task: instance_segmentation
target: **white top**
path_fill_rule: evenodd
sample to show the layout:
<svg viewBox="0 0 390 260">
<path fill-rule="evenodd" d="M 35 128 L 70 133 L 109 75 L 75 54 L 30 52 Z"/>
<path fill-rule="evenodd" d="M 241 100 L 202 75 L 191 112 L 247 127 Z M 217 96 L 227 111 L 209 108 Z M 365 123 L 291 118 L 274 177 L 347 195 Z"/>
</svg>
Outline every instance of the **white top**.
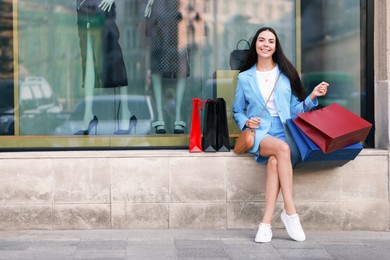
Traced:
<svg viewBox="0 0 390 260">
<path fill-rule="evenodd" d="M 267 101 L 276 81 L 278 69 L 278 66 L 275 66 L 272 70 L 268 71 L 256 71 L 257 80 L 259 89 L 264 99 L 264 101 Z M 276 105 L 274 97 L 274 93 L 272 93 L 272 95 L 268 102 L 267 106 L 267 110 L 270 112 L 271 116 L 278 116 L 277 108 Z"/>
</svg>

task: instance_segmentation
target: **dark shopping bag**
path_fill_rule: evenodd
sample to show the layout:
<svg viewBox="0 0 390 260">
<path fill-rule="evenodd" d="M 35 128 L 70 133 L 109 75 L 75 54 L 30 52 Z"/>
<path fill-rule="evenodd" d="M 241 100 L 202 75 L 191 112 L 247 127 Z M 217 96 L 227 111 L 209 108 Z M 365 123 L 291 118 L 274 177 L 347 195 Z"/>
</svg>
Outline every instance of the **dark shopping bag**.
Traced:
<svg viewBox="0 0 390 260">
<path fill-rule="evenodd" d="M 319 147 L 308 138 L 303 132 L 303 131 L 296 126 L 292 119 L 288 119 L 286 122 L 289 129 L 292 137 L 298 149 L 300 157 L 303 162 L 324 161 L 347 161 L 354 160 L 363 148 L 363 147 L 360 143 L 356 143 L 345 147 L 327 154 L 321 151 Z"/>
<path fill-rule="evenodd" d="M 222 98 L 215 99 L 208 99 L 204 105 L 204 118 L 202 142 L 203 152 L 230 152 L 229 134 L 228 129 L 226 107 L 226 101 Z"/>
<path fill-rule="evenodd" d="M 203 130 L 202 143 L 203 151 L 206 152 L 216 152 L 218 148 L 217 147 L 217 104 L 216 100 L 211 99 L 207 99 L 205 104 L 204 107 L 204 119 Z"/>
<path fill-rule="evenodd" d="M 246 62 L 249 52 L 250 45 L 248 41 L 244 39 L 241 39 L 241 40 L 237 42 L 236 49 L 231 52 L 230 55 L 229 59 L 229 63 L 231 70 L 240 70 Z M 248 49 L 239 49 L 239 44 L 242 42 L 246 42 L 248 46 Z"/>
<path fill-rule="evenodd" d="M 201 127 L 200 112 L 202 108 L 202 101 L 198 98 L 193 98 L 192 101 L 192 114 L 191 121 L 190 136 L 189 151 L 192 152 L 202 152 L 202 144 Z"/>
<path fill-rule="evenodd" d="M 218 98 L 216 103 L 217 121 L 217 151 L 220 152 L 229 152 L 230 150 L 229 134 L 228 127 L 227 117 L 226 104 L 225 100 L 222 98 Z"/>
<path fill-rule="evenodd" d="M 366 139 L 371 128 L 372 124 L 363 119 L 352 112 L 341 106 L 336 103 L 333 103 L 321 109 L 308 112 L 301 113 L 292 121 L 326 154 L 327 154 L 350 145 L 363 141 Z"/>
</svg>

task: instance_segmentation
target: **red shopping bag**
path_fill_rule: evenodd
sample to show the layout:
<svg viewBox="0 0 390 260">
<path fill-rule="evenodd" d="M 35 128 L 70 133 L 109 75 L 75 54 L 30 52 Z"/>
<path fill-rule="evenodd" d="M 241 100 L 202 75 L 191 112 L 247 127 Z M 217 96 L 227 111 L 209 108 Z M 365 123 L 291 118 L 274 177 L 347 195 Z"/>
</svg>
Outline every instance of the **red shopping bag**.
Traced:
<svg viewBox="0 0 390 260">
<path fill-rule="evenodd" d="M 192 101 L 192 116 L 191 121 L 190 136 L 189 151 L 192 152 L 201 152 L 203 151 L 202 146 L 201 125 L 200 120 L 200 111 L 202 108 L 202 102 L 203 101 L 198 98 L 193 98 Z"/>
<path fill-rule="evenodd" d="M 341 106 L 336 103 L 333 103 L 325 107 L 314 111 L 312 111 L 298 114 L 296 119 L 293 119 L 294 123 L 325 153 L 329 153 L 345 147 L 365 140 L 372 126 L 373 125 L 352 112 Z"/>
</svg>

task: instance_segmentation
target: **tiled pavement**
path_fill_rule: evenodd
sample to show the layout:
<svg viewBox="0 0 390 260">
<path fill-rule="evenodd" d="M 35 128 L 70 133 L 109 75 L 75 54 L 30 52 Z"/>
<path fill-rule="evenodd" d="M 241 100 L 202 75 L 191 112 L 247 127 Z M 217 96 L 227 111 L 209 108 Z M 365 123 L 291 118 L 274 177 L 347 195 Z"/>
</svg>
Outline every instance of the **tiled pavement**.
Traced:
<svg viewBox="0 0 390 260">
<path fill-rule="evenodd" d="M 306 242 L 295 242 L 289 239 L 284 229 L 274 230 L 274 237 L 271 243 L 259 244 L 254 242 L 255 230 L 171 230 L 65 230 L 43 231 L 0 231 L 0 259 L 390 259 L 390 232 L 350 231 L 306 231 L 307 237 Z"/>
</svg>

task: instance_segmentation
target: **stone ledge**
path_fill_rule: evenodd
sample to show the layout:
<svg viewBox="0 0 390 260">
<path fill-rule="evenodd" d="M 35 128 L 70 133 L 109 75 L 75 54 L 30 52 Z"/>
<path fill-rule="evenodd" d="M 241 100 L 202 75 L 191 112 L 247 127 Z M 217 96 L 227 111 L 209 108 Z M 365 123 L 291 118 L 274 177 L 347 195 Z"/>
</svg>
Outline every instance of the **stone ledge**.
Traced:
<svg viewBox="0 0 390 260">
<path fill-rule="evenodd" d="M 0 159 L 20 159 L 24 158 L 28 159 L 33 158 L 104 158 L 125 158 L 166 157 L 253 157 L 249 154 L 237 155 L 233 151 L 227 152 L 219 152 L 211 153 L 207 152 L 195 153 L 191 153 L 186 149 L 167 149 L 163 150 L 122 150 L 118 151 L 112 150 L 108 151 L 104 150 L 82 151 L 58 151 L 36 152 L 0 152 Z M 366 148 L 360 152 L 359 156 L 389 156 L 389 150 L 379 149 L 374 149 Z"/>
</svg>

